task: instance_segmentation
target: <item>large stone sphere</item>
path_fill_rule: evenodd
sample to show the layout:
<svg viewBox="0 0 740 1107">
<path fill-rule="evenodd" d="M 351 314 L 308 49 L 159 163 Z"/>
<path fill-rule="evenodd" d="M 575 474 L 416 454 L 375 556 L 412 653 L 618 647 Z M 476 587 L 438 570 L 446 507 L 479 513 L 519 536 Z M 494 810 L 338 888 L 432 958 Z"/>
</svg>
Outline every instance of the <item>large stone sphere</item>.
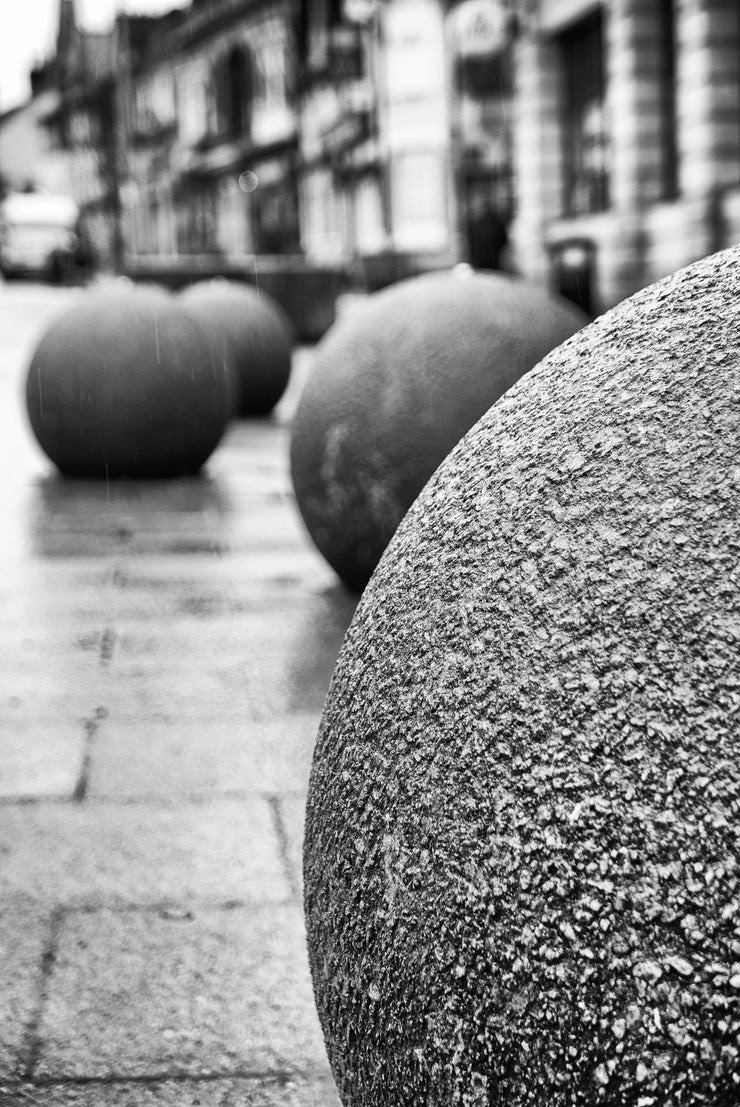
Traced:
<svg viewBox="0 0 740 1107">
<path fill-rule="evenodd" d="M 194 284 L 180 295 L 180 302 L 203 329 L 218 360 L 228 368 L 233 380 L 235 412 L 242 416 L 265 415 L 272 411 L 286 389 L 290 376 L 293 339 L 291 324 L 285 312 L 275 300 L 257 288 L 238 282 L 215 279 Z"/>
<path fill-rule="evenodd" d="M 353 1107 L 594 1107 L 728 1106 L 740 1102 L 740 546 L 740 248 L 687 268 L 625 302 L 555 350 L 491 409 L 440 467 L 405 519 L 361 600 L 331 682 L 312 767 L 304 851 L 305 907 L 313 983 L 330 1059 L 343 1101 Z"/>
<path fill-rule="evenodd" d="M 549 351 L 586 323 L 588 318 L 573 305 L 523 281 L 498 274 L 472 274 L 433 274 L 405 281 L 370 297 L 364 306 L 333 327 L 320 346 L 294 416 L 291 441 L 291 471 L 298 506 L 315 545 L 350 588 L 361 591 L 405 513 L 437 466 L 475 421 L 523 374 Z"/>
<path fill-rule="evenodd" d="M 216 362 L 198 326 L 172 299 L 157 291 L 117 290 L 89 293 L 52 323 L 33 352 L 27 375 L 26 396 L 30 424 L 41 447 L 62 473 L 70 476 L 156 478 L 196 473 L 214 450 L 224 431 L 230 414 L 230 385 L 222 365 Z"/>
</svg>

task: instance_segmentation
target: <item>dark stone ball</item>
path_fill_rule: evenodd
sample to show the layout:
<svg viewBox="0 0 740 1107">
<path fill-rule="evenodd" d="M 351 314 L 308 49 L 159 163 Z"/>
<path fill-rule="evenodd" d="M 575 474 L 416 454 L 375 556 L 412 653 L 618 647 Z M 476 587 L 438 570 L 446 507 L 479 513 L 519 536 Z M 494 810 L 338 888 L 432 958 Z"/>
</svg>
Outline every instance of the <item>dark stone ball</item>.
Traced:
<svg viewBox="0 0 740 1107">
<path fill-rule="evenodd" d="M 217 279 L 197 283 L 180 294 L 180 302 L 203 329 L 219 362 L 227 367 L 233 379 L 235 412 L 242 416 L 265 415 L 272 411 L 287 387 L 290 375 L 293 340 L 290 320 L 279 304 L 271 297 L 258 289 L 242 283 Z"/>
<path fill-rule="evenodd" d="M 197 473 L 217 445 L 227 425 L 230 412 L 229 380 L 222 365 L 216 363 L 199 327 L 173 299 L 158 292 L 129 289 L 89 293 L 52 323 L 34 351 L 28 371 L 26 389 L 27 408 L 31 426 L 40 446 L 64 475 L 79 477 L 107 477 L 158 478 Z"/>
<path fill-rule="evenodd" d="M 347 585 L 358 592 L 363 589 L 400 521 L 434 470 L 477 419 L 521 376 L 554 347 L 587 322 L 587 317 L 571 304 L 521 280 L 497 274 L 470 274 L 466 276 L 435 274 L 404 281 L 372 296 L 361 308 L 334 326 L 320 345 L 293 421 L 291 443 L 292 479 L 299 509 L 315 545 Z"/>
<path fill-rule="evenodd" d="M 304 847 L 305 909 L 314 990 L 331 1063 L 344 1103 L 356 1107 L 550 1107 L 727 1106 L 740 1102 L 740 457 L 740 247 L 682 270 L 623 303 L 556 349 L 491 409 L 438 470 L 403 522 L 362 598 L 332 679 L 313 760 Z"/>
</svg>

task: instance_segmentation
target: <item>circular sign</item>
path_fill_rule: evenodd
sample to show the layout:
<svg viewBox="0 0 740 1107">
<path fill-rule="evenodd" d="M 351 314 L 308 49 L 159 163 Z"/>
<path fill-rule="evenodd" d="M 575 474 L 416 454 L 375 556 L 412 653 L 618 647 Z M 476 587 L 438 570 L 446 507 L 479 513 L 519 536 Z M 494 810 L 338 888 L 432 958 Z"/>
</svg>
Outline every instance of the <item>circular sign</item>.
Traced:
<svg viewBox="0 0 740 1107">
<path fill-rule="evenodd" d="M 458 56 L 467 57 L 484 56 L 498 52 L 506 45 L 509 18 L 506 6 L 503 0 L 466 0 L 453 10 L 449 17 L 454 48 Z"/>
</svg>

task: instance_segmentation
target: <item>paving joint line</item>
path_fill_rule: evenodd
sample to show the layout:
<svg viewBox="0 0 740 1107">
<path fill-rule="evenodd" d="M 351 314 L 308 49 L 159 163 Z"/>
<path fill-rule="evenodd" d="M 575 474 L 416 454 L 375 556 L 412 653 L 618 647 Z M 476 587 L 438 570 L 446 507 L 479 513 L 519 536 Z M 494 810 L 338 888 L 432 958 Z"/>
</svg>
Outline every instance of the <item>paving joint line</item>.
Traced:
<svg viewBox="0 0 740 1107">
<path fill-rule="evenodd" d="M 72 801 L 79 802 L 84 799 L 87 808 L 150 806 L 154 808 L 167 809 L 205 806 L 212 803 L 250 801 L 267 798 L 264 791 L 258 788 L 251 790 L 230 789 L 219 792 L 201 792 L 162 794 L 158 795 L 142 793 L 119 796 L 102 794 L 90 795 L 88 791 L 88 781 L 84 779 L 84 792 L 82 796 L 78 796 L 83 780 L 82 771 L 73 795 L 38 795 L 0 796 L 0 807 L 37 806 L 64 806 Z M 279 793 L 279 798 L 293 800 L 305 798 L 305 790 L 295 788 Z M 89 774 L 89 762 L 85 768 Z"/>
<path fill-rule="evenodd" d="M 85 801 L 88 792 L 94 743 L 100 726 L 100 722 L 108 716 L 107 708 L 98 706 L 90 716 L 83 720 L 85 739 L 81 766 L 77 781 L 72 796 L 72 800 L 77 803 L 81 803 Z"/>
<path fill-rule="evenodd" d="M 117 642 L 117 635 L 115 630 L 111 627 L 106 627 L 103 632 L 100 645 L 99 656 L 100 663 L 102 667 L 107 667 L 112 660 Z"/>
<path fill-rule="evenodd" d="M 269 807 L 278 844 L 278 849 L 284 872 L 293 899 L 300 900 L 300 888 L 292 867 L 290 855 L 290 844 L 280 802 L 280 795 L 270 794 L 265 797 Z"/>
<path fill-rule="evenodd" d="M 303 1069 L 263 1070 L 239 1069 L 204 1073 L 168 1072 L 130 1074 L 116 1073 L 94 1076 L 59 1074 L 4 1082 L 0 1088 L 19 1088 L 30 1086 L 37 1089 L 55 1087 L 137 1085 L 154 1085 L 164 1083 L 199 1083 L 204 1084 L 230 1080 L 253 1081 L 268 1081 L 279 1087 L 300 1080 L 308 1081 L 327 1078 L 328 1073 L 321 1069 Z"/>
<path fill-rule="evenodd" d="M 188 916 L 194 917 L 194 913 L 209 911 L 223 912 L 234 911 L 259 911 L 281 907 L 295 907 L 295 897 L 291 891 L 291 895 L 276 899 L 251 899 L 242 900 L 228 899 L 224 900 L 194 899 L 187 902 L 172 900 L 149 902 L 68 902 L 62 909 L 66 915 L 91 915 L 104 912 L 116 915 L 137 914 L 159 914 L 173 921 L 188 921 Z"/>
<path fill-rule="evenodd" d="M 278 793 L 267 793 L 259 788 L 246 790 L 234 789 L 217 792 L 194 792 L 178 794 L 164 794 L 158 795 L 141 793 L 122 796 L 95 795 L 88 798 L 88 807 L 123 806 L 147 806 L 164 809 L 208 806 L 212 804 L 262 800 L 270 803 L 271 799 L 305 799 L 305 791 L 297 788 Z"/>
<path fill-rule="evenodd" d="M 38 1001 L 34 1013 L 25 1030 L 25 1040 L 23 1052 L 26 1058 L 23 1068 L 24 1078 L 31 1081 L 40 1056 L 42 1044 L 40 1029 L 47 1001 L 51 976 L 58 952 L 61 928 L 66 914 L 65 907 L 57 906 L 52 911 L 49 922 L 49 928 L 41 959 Z"/>
</svg>

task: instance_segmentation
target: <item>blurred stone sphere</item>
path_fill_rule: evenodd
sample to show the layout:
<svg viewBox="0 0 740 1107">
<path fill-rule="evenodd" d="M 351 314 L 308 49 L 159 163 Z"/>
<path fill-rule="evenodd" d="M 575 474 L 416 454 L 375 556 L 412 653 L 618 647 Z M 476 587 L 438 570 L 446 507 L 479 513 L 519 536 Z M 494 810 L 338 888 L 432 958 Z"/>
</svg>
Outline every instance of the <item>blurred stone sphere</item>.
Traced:
<svg viewBox="0 0 740 1107">
<path fill-rule="evenodd" d="M 234 383 L 234 402 L 236 414 L 243 416 L 265 415 L 272 411 L 286 389 L 290 376 L 293 339 L 291 323 L 281 306 L 270 296 L 258 289 L 244 283 L 222 279 L 198 282 L 182 292 L 179 298 L 182 305 L 202 328 L 219 363 L 227 366 Z"/>
<path fill-rule="evenodd" d="M 308 800 L 304 853 L 305 909 L 315 997 L 342 1102 L 358 1107 L 469 1107 L 480 1104 L 559 1107 L 737 1103 L 740 1086 L 740 594 L 738 575 L 738 520 L 740 516 L 740 247 L 682 270 L 627 300 L 549 355 L 489 411 L 443 464 L 413 505 L 361 600 L 334 672 L 315 751 Z"/>
<path fill-rule="evenodd" d="M 230 412 L 230 384 L 223 366 L 215 361 L 199 327 L 174 300 L 158 291 L 126 288 L 90 292 L 51 324 L 33 352 L 27 375 L 26 396 L 30 425 L 41 447 L 63 474 L 79 477 L 166 477 L 197 473 L 217 445 L 227 425 Z"/>
<path fill-rule="evenodd" d="M 320 344 L 292 424 L 291 472 L 298 505 L 315 546 L 352 590 L 362 590 L 408 508 L 440 462 L 465 433 L 499 396 L 548 352 L 588 321 L 586 315 L 563 299 L 519 279 L 467 270 L 463 277 L 448 273 L 428 275 L 399 283 L 373 296 L 334 326 Z"/>
</svg>

